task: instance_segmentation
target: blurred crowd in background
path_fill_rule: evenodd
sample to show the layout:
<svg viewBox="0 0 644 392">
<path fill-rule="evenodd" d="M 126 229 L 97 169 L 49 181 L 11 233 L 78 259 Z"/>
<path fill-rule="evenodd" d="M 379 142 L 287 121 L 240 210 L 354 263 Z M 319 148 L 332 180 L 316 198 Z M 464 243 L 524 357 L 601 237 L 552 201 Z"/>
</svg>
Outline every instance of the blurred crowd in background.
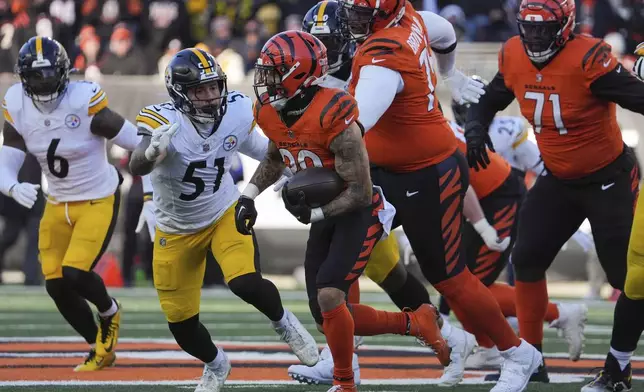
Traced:
<svg viewBox="0 0 644 392">
<path fill-rule="evenodd" d="M 22 43 L 35 34 L 54 37 L 62 43 L 68 51 L 74 67 L 85 73 L 85 77 L 95 79 L 103 75 L 148 75 L 161 74 L 170 57 L 180 49 L 199 45 L 219 58 L 232 84 L 241 81 L 252 68 L 258 53 L 266 39 L 281 30 L 298 29 L 304 14 L 318 0 L 35 0 L 0 0 L 0 72 L 12 72 L 16 55 Z M 474 42 L 501 42 L 517 33 L 515 16 L 520 0 L 413 0 L 414 8 L 439 13 L 453 24 L 460 40 Z M 578 31 L 600 37 L 610 36 L 610 42 L 622 53 L 631 53 L 644 36 L 644 0 L 576 0 Z"/>
</svg>

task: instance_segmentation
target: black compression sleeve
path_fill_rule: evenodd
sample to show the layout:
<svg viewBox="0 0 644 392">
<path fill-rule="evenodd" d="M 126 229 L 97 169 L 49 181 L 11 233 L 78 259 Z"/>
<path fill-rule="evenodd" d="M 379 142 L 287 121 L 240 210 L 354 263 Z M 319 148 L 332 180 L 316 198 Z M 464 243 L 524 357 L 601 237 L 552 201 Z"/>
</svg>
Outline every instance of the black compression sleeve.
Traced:
<svg viewBox="0 0 644 392">
<path fill-rule="evenodd" d="M 614 102 L 624 108 L 637 113 L 644 114 L 644 83 L 632 74 L 620 64 L 610 72 L 596 79 L 590 86 L 591 92 L 597 97 L 609 101 Z"/>
<path fill-rule="evenodd" d="M 498 71 L 493 80 L 485 88 L 486 93 L 481 97 L 479 103 L 471 105 L 467 115 L 467 123 L 472 122 L 478 122 L 487 130 L 498 111 L 505 109 L 514 99 L 514 94 L 506 85 L 502 74 Z"/>
</svg>

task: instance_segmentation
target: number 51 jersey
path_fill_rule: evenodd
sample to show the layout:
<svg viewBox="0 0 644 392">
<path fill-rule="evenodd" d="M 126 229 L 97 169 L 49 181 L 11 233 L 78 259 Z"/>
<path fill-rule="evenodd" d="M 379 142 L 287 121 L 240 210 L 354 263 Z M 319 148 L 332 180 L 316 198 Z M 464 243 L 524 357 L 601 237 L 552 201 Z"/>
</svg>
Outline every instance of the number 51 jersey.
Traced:
<svg viewBox="0 0 644 392">
<path fill-rule="evenodd" d="M 23 138 L 28 151 L 36 157 L 45 175 L 48 185 L 48 199 L 57 202 L 68 202 L 100 199 L 114 194 L 118 186 L 119 178 L 116 170 L 107 160 L 106 144 L 107 140 L 103 137 L 92 134 L 90 126 L 93 116 L 108 105 L 107 96 L 97 83 L 83 81 L 71 81 L 55 109 L 48 113 L 40 111 L 29 97 L 24 94 L 21 83 L 15 84 L 8 89 L 2 105 L 5 122 L 9 122 Z"/>
<path fill-rule="evenodd" d="M 229 92 L 227 111 L 216 131 L 205 139 L 198 131 L 187 116 L 176 110 L 170 101 L 157 105 L 148 106 L 141 110 L 136 119 L 140 135 L 151 135 L 154 129 L 167 124 L 179 123 L 179 128 L 172 138 L 166 156 L 154 169 L 151 174 L 156 212 L 157 225 L 162 232 L 170 234 L 189 234 L 207 227 L 217 220 L 235 203 L 239 196 L 239 192 L 229 172 L 232 162 L 232 157 L 242 144 L 249 139 L 255 127 L 251 98 L 236 92 Z"/>
</svg>

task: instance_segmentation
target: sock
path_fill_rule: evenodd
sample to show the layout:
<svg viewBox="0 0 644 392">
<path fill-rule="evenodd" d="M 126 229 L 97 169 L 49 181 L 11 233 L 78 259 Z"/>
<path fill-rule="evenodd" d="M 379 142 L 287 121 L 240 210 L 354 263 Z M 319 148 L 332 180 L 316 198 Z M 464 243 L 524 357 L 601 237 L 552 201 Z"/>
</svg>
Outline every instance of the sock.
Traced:
<svg viewBox="0 0 644 392">
<path fill-rule="evenodd" d="M 516 317 L 516 288 L 502 283 L 494 283 L 488 287 L 499 304 L 505 317 Z M 549 301 L 545 317 L 545 321 L 552 322 L 559 318 L 559 311 L 557 305 Z"/>
<path fill-rule="evenodd" d="M 83 337 L 88 344 L 93 345 L 95 344 L 98 328 L 94 316 L 90 307 L 86 300 L 81 297 L 63 278 L 46 280 L 45 285 L 48 293 L 56 305 L 60 313 L 74 330 Z"/>
<path fill-rule="evenodd" d="M 485 329 L 480 327 L 479 324 L 472 320 L 469 314 L 458 306 L 454 306 L 452 310 L 453 310 L 457 318 L 461 323 L 464 330 L 474 335 L 480 347 L 489 348 L 494 347 L 495 345 L 488 335 Z"/>
<path fill-rule="evenodd" d="M 285 327 L 288 322 L 288 315 L 289 311 L 285 309 L 284 308 L 283 314 L 281 319 L 277 321 L 271 321 L 272 325 L 276 328 L 280 328 Z"/>
<path fill-rule="evenodd" d="M 354 320 L 345 303 L 343 303 L 331 311 L 321 313 L 324 319 L 323 326 L 325 334 L 334 362 L 334 384 L 354 386 L 352 362 L 354 346 L 353 336 L 354 324 Z"/>
<path fill-rule="evenodd" d="M 550 323 L 556 320 L 560 317 L 558 306 L 554 303 L 548 302 L 548 303 L 544 320 L 549 323 Z"/>
<path fill-rule="evenodd" d="M 99 312 L 99 316 L 103 318 L 106 318 L 111 316 L 115 314 L 118 310 L 118 306 L 115 300 L 113 298 L 112 300 L 112 305 L 107 311 L 103 312 Z"/>
<path fill-rule="evenodd" d="M 548 306 L 548 297 L 546 279 L 535 282 L 530 282 L 516 281 L 517 307 L 517 315 L 519 322 L 520 336 L 529 343 L 533 345 L 542 345 L 543 337 L 543 324 Z"/>
<path fill-rule="evenodd" d="M 360 302 L 360 288 L 359 281 L 357 278 L 352 285 L 349 288 L 347 296 L 347 302 L 350 304 L 359 304 Z"/>
<path fill-rule="evenodd" d="M 449 316 L 451 309 L 445 297 L 441 295 L 439 302 L 439 307 L 438 309 L 440 314 L 445 316 Z"/>
<path fill-rule="evenodd" d="M 401 287 L 394 291 L 392 290 L 386 292 L 399 309 L 409 308 L 415 310 L 423 304 L 431 304 L 430 296 L 426 289 L 420 281 L 420 280 L 410 273 L 407 273 L 407 278 L 405 282 Z"/>
<path fill-rule="evenodd" d="M 207 364 L 215 360 L 218 352 L 217 348 L 212 341 L 210 334 L 203 324 L 199 322 L 199 314 L 180 322 L 173 323 L 168 322 L 169 328 L 179 346 L 187 353 Z"/>
<path fill-rule="evenodd" d="M 392 334 L 405 335 L 407 331 L 408 317 L 405 313 L 399 312 L 390 312 L 378 310 L 366 305 L 358 304 L 354 304 L 352 307 L 355 329 L 354 333 L 358 336 L 371 336 L 387 334 Z"/>
<path fill-rule="evenodd" d="M 214 346 L 217 351 L 215 358 L 211 361 L 205 364 L 213 371 L 216 371 L 225 360 L 225 356 L 223 350 Z"/>
<path fill-rule="evenodd" d="M 635 300 L 628 298 L 623 291 L 617 300 L 614 312 L 614 320 L 610 347 L 619 352 L 625 353 L 635 351 L 644 327 L 644 300 Z"/>
<path fill-rule="evenodd" d="M 469 270 L 465 269 L 457 275 L 434 285 L 441 295 L 445 296 L 454 312 L 464 318 L 461 322 L 470 322 L 472 326 L 479 330 L 481 335 L 487 335 L 500 350 L 505 350 L 520 345 L 520 341 L 504 317 L 498 304 L 490 292 Z"/>
<path fill-rule="evenodd" d="M 611 347 L 609 351 L 615 358 L 618 362 L 622 371 L 627 367 L 630 362 L 633 352 L 624 352 L 618 351 Z"/>
</svg>

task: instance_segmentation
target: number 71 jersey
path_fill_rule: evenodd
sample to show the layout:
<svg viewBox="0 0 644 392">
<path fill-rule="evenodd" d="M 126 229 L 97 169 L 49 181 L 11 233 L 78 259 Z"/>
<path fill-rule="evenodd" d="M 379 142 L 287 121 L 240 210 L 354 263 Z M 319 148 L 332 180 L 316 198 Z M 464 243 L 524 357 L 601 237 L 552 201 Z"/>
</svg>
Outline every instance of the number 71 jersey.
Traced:
<svg viewBox="0 0 644 392">
<path fill-rule="evenodd" d="M 558 178 L 569 179 L 584 177 L 604 167 L 615 160 L 623 152 L 623 141 L 617 121 L 615 104 L 594 96 L 590 87 L 595 80 L 621 66 L 611 53 L 610 46 L 599 39 L 578 35 L 571 40 L 540 70 L 535 67 L 526 54 L 520 38 L 516 36 L 507 41 L 499 53 L 499 72 L 503 77 L 506 88 L 513 93 L 519 104 L 523 116 L 532 124 L 541 155 L 547 169 Z M 624 69 L 620 72 L 630 72 Z"/>
<path fill-rule="evenodd" d="M 239 196 L 239 192 L 229 172 L 232 162 L 232 157 L 255 129 L 251 98 L 239 93 L 229 92 L 227 111 L 215 132 L 205 139 L 198 131 L 187 116 L 176 110 L 171 102 L 148 106 L 141 110 L 136 119 L 139 133 L 143 135 L 151 135 L 154 129 L 167 124 L 179 123 L 179 128 L 172 138 L 166 156 L 152 171 L 153 196 L 157 209 L 155 213 L 159 229 L 168 234 L 186 234 L 195 232 L 209 226 L 216 221 L 235 203 Z"/>
</svg>

